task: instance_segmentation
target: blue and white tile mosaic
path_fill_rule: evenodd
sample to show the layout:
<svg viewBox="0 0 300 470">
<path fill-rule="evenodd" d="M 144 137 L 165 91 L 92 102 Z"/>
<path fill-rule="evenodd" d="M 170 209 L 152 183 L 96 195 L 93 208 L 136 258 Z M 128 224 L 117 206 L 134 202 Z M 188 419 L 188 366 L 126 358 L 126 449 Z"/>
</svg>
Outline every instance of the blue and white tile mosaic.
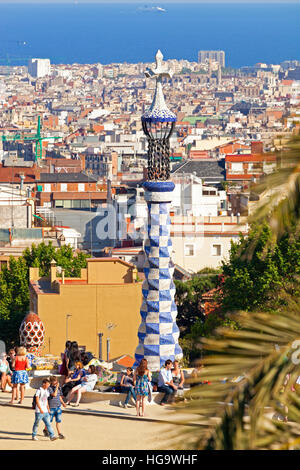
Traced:
<svg viewBox="0 0 300 470">
<path fill-rule="evenodd" d="M 182 351 L 178 343 L 179 329 L 176 323 L 177 309 L 174 299 L 175 293 L 175 286 L 173 280 L 174 265 L 171 259 L 172 249 L 172 244 L 170 236 L 170 218 L 169 214 L 170 204 L 170 193 L 148 192 L 146 197 L 149 211 L 148 226 L 148 236 L 144 246 L 146 257 L 144 268 L 145 278 L 142 288 L 143 300 L 140 312 L 142 320 L 138 332 L 139 343 L 135 355 L 135 367 L 142 358 L 147 358 L 149 370 L 159 370 L 167 359 L 173 360 L 182 358 Z M 156 198 L 160 194 L 160 202 L 151 200 Z M 159 185 L 166 184 L 157 182 L 156 186 L 158 191 Z M 152 199 L 151 194 L 157 196 Z"/>
</svg>

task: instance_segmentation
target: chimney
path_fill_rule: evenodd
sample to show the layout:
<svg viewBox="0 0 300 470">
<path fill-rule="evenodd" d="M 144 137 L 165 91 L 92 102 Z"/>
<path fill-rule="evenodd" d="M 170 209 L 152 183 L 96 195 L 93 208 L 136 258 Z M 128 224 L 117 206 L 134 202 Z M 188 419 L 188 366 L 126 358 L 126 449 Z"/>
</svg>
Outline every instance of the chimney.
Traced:
<svg viewBox="0 0 300 470">
<path fill-rule="evenodd" d="M 20 184 L 20 189 L 22 192 L 24 183 L 25 177 L 25 176 L 22 172 L 19 176 L 20 176 L 21 183 Z"/>
<path fill-rule="evenodd" d="M 263 142 L 259 141 L 252 141 L 251 144 L 251 153 L 254 154 L 263 154 Z"/>
<path fill-rule="evenodd" d="M 57 267 L 56 262 L 53 258 L 50 264 L 50 279 L 51 285 L 55 280 L 56 282 L 56 271 Z"/>
</svg>

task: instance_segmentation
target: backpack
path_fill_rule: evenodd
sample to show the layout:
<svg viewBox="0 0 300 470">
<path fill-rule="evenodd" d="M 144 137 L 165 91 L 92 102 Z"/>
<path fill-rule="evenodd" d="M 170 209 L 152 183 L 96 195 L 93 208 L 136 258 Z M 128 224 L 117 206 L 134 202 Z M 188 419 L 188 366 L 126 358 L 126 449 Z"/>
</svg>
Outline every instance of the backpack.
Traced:
<svg viewBox="0 0 300 470">
<path fill-rule="evenodd" d="M 36 407 L 36 392 L 34 396 L 33 395 L 32 404 L 32 409 L 35 409 Z"/>
</svg>

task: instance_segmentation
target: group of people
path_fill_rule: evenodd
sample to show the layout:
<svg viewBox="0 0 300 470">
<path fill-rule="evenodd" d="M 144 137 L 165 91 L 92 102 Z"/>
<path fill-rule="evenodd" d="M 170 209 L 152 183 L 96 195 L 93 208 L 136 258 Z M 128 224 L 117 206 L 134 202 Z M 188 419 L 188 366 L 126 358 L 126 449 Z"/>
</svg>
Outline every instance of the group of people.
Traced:
<svg viewBox="0 0 300 470">
<path fill-rule="evenodd" d="M 62 363 L 59 371 L 62 376 L 62 391 L 63 395 L 66 399 L 66 403 L 68 406 L 75 395 L 76 395 L 76 399 L 74 407 L 78 407 L 82 394 L 88 391 L 92 391 L 97 381 L 97 376 L 95 367 L 93 365 L 89 366 L 87 373 L 83 366 L 88 363 L 88 358 L 86 354 L 80 352 L 77 341 L 66 341 L 64 353 L 62 353 Z"/>
<path fill-rule="evenodd" d="M 58 439 L 66 439 L 61 431 L 62 413 L 62 407 L 67 407 L 75 397 L 74 407 L 78 407 L 83 393 L 93 390 L 98 378 L 94 365 L 89 365 L 87 372 L 84 367 L 88 362 L 89 358 L 84 356 L 80 351 L 77 342 L 67 341 L 62 355 L 62 363 L 60 367 L 61 385 L 55 376 L 43 379 L 41 387 L 36 392 L 33 398 L 32 407 L 35 411 L 35 418 L 32 431 L 32 439 L 37 441 L 37 430 L 40 422 L 43 421 L 44 425 L 43 433 L 52 441 Z M 10 403 L 13 404 L 16 399 L 20 405 L 23 401 L 25 392 L 25 386 L 29 381 L 27 370 L 30 366 L 25 347 L 18 347 L 9 351 L 7 356 L 5 352 L 0 355 L 0 367 L 1 389 L 4 393 L 7 386 L 11 387 L 12 396 Z M 147 397 L 151 398 L 153 388 L 151 382 L 152 377 L 146 359 L 142 359 L 135 372 L 130 366 L 122 377 L 120 385 L 122 392 L 127 394 L 123 406 L 127 408 L 131 396 L 136 404 L 137 416 L 145 416 L 145 401 Z M 164 394 L 160 404 L 165 405 L 170 397 L 173 403 L 176 394 L 183 393 L 184 376 L 183 372 L 179 367 L 178 361 L 167 360 L 159 375 L 157 389 Z M 57 435 L 56 437 L 51 424 L 55 419 Z"/>
<path fill-rule="evenodd" d="M 151 373 L 148 368 L 148 364 L 146 359 L 141 359 L 140 364 L 134 372 L 130 366 L 122 377 L 120 385 L 122 393 L 126 393 L 125 401 L 122 407 L 127 408 L 130 398 L 132 397 L 136 405 L 137 416 L 144 416 L 145 412 L 145 400 L 152 394 Z M 165 362 L 165 366 L 160 371 L 158 381 L 157 390 L 164 394 L 162 399 L 159 405 L 163 406 L 167 403 L 169 399 L 174 402 L 176 394 L 183 394 L 184 375 L 176 359 L 173 363 L 170 359 Z"/>
<path fill-rule="evenodd" d="M 64 352 L 62 355 L 62 364 L 59 372 L 62 374 L 62 387 L 59 383 L 57 377 L 53 376 L 43 379 L 41 387 L 36 392 L 33 399 L 32 407 L 35 411 L 35 418 L 32 433 L 32 440 L 38 440 L 37 431 L 39 423 L 43 421 L 45 426 L 43 432 L 50 440 L 65 439 L 60 428 L 61 424 L 62 408 L 67 406 L 76 394 L 76 401 L 74 406 L 78 406 L 82 393 L 93 390 L 97 380 L 97 374 L 94 366 L 90 366 L 86 372 L 83 362 L 86 364 L 89 358 L 85 353 L 81 353 L 76 342 L 67 341 Z M 23 403 L 25 392 L 25 386 L 29 381 L 27 370 L 31 367 L 27 355 L 27 351 L 25 347 L 17 347 L 14 349 L 10 349 L 7 356 L 6 352 L 0 354 L 0 384 L 2 392 L 6 392 L 7 386 L 10 386 L 12 394 L 10 404 L 14 404 L 15 400 L 18 400 L 18 405 Z M 58 437 L 56 437 L 51 424 L 55 418 Z"/>
<path fill-rule="evenodd" d="M 74 407 L 78 407 L 81 397 L 84 392 L 93 390 L 97 380 L 97 375 L 94 365 L 89 365 L 87 372 L 84 368 L 88 361 L 86 354 L 81 352 L 76 341 L 67 341 L 62 355 L 62 362 L 59 372 L 61 375 L 61 386 L 59 383 L 57 377 L 53 376 L 43 379 L 42 385 L 37 391 L 34 397 L 35 419 L 32 432 L 32 440 L 38 440 L 37 431 L 40 421 L 43 421 L 45 426 L 43 430 L 44 435 L 49 437 L 51 441 L 58 439 L 66 439 L 61 431 L 62 411 L 62 407 L 67 407 L 70 403 L 74 396 L 76 396 Z M 57 435 L 56 437 L 51 424 L 55 418 Z"/>
</svg>

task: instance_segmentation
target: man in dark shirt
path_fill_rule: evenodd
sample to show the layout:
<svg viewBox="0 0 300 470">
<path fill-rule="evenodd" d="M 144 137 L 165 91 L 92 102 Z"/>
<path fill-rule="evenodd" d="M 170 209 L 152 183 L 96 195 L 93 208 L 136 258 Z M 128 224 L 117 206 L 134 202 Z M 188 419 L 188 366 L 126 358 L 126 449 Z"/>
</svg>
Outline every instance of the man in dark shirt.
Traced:
<svg viewBox="0 0 300 470">
<path fill-rule="evenodd" d="M 62 413 L 61 406 L 65 407 L 67 406 L 64 402 L 62 397 L 63 397 L 62 391 L 56 376 L 50 376 L 50 386 L 48 390 L 50 394 L 49 399 L 48 397 L 50 412 L 50 422 L 52 422 L 55 416 L 56 423 L 56 427 L 58 435 L 60 439 L 65 439 L 65 436 L 61 433 L 60 426 Z M 43 431 L 45 436 L 48 436 L 48 432 L 46 428 Z"/>
</svg>

